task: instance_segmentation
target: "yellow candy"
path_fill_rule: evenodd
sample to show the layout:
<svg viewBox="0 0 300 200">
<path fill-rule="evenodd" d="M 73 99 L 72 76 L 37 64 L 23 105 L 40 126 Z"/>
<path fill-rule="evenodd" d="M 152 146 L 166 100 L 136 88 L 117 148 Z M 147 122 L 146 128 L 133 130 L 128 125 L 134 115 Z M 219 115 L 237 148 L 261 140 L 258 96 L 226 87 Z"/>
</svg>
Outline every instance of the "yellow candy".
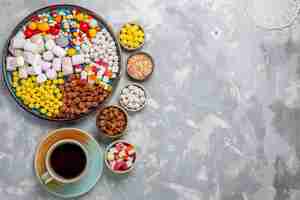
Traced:
<svg viewBox="0 0 300 200">
<path fill-rule="evenodd" d="M 58 93 L 60 94 L 57 94 L 57 98 L 61 99 L 62 98 L 62 94 Z"/>
<path fill-rule="evenodd" d="M 61 84 L 65 83 L 64 82 L 64 80 L 62 79 L 58 79 L 58 83 Z"/>
<path fill-rule="evenodd" d="M 39 23 L 37 26 L 38 30 L 43 31 L 41 32 L 45 32 L 49 30 L 50 29 L 48 23 L 44 23 L 46 22 L 42 23 Z"/>
<path fill-rule="evenodd" d="M 83 21 L 84 17 L 85 16 L 81 13 L 79 13 L 76 15 L 76 19 L 79 21 Z"/>
<path fill-rule="evenodd" d="M 78 37 L 79 33 L 77 32 L 73 32 L 73 36 L 76 37 Z"/>
<path fill-rule="evenodd" d="M 22 95 L 22 93 L 18 92 L 16 92 L 16 96 L 19 97 L 23 96 Z"/>
<path fill-rule="evenodd" d="M 56 94 L 60 93 L 60 91 L 57 87 L 56 89 L 55 87 L 54 92 Z"/>
<path fill-rule="evenodd" d="M 44 114 L 48 111 L 44 108 L 43 108 L 39 111 Z"/>
<path fill-rule="evenodd" d="M 76 54 L 76 50 L 73 48 L 69 48 L 67 51 L 67 55 L 70 56 L 70 57 L 75 55 Z"/>
<path fill-rule="evenodd" d="M 31 79 L 32 81 L 36 83 L 36 78 L 37 80 L 36 76 L 32 76 Z"/>
<path fill-rule="evenodd" d="M 48 85 L 49 85 L 53 82 L 51 80 L 47 80 L 46 83 Z"/>
<path fill-rule="evenodd" d="M 36 30 L 37 28 L 37 24 L 35 22 L 31 22 L 28 26 L 28 28 L 32 30 Z"/>
<path fill-rule="evenodd" d="M 61 78 L 64 76 L 63 72 L 58 72 L 58 77 Z"/>
</svg>

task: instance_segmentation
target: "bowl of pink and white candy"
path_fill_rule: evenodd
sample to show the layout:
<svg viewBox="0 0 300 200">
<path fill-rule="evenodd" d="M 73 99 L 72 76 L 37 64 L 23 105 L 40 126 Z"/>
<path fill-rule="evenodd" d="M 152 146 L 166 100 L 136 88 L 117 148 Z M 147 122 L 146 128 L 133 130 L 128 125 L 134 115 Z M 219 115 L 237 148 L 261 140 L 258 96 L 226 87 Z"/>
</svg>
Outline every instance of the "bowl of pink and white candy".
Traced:
<svg viewBox="0 0 300 200">
<path fill-rule="evenodd" d="M 136 159 L 136 151 L 135 146 L 124 140 L 117 140 L 109 145 L 106 149 L 105 157 L 105 161 L 106 165 L 113 173 L 120 174 L 124 174 L 129 172 L 133 169 Z"/>
</svg>

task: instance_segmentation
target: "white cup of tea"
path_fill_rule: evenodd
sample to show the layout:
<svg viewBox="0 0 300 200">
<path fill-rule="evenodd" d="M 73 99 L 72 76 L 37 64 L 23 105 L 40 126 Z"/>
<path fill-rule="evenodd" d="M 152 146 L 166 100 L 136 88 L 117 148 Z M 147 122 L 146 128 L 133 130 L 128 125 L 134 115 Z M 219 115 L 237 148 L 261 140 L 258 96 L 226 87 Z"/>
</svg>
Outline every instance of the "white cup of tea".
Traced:
<svg viewBox="0 0 300 200">
<path fill-rule="evenodd" d="M 46 168 L 46 172 L 40 177 L 45 185 L 54 181 L 64 184 L 68 184 L 73 183 L 78 181 L 86 174 L 88 167 L 88 152 L 86 148 L 79 142 L 75 140 L 71 139 L 65 139 L 57 142 L 51 146 L 47 152 L 45 160 Z"/>
</svg>

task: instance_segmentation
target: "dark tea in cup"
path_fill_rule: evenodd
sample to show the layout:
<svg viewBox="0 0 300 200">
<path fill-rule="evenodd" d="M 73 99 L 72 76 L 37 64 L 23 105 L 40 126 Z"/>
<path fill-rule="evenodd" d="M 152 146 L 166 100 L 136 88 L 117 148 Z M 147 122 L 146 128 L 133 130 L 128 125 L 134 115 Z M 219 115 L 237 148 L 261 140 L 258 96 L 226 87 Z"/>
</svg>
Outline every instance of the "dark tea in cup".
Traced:
<svg viewBox="0 0 300 200">
<path fill-rule="evenodd" d="M 51 167 L 56 174 L 63 178 L 67 179 L 71 179 L 75 178 L 81 174 L 84 170 L 86 166 L 87 160 L 86 154 L 85 153 L 83 149 L 78 145 L 74 143 L 65 143 L 60 145 L 54 149 L 50 156 L 50 163 Z"/>
<path fill-rule="evenodd" d="M 46 165 L 47 173 L 46 171 L 42 177 L 45 184 L 47 184 L 54 180 L 63 183 L 72 183 L 77 181 L 81 179 L 85 174 L 87 170 L 88 162 L 88 152 L 84 146 L 79 142 L 75 140 L 71 139 L 65 139 L 59 141 L 50 147 L 49 151 L 47 152 L 46 161 Z"/>
</svg>

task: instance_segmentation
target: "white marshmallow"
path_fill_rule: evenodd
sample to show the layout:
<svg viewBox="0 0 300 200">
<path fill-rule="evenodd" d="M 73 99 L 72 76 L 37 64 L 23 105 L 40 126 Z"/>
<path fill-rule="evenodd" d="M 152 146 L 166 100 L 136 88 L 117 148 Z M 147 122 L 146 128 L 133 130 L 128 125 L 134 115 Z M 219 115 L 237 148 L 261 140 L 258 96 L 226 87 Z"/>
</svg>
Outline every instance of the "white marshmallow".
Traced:
<svg viewBox="0 0 300 200">
<path fill-rule="evenodd" d="M 6 60 L 6 67 L 8 71 L 11 71 L 16 70 L 17 66 L 17 61 L 16 57 L 7 57 Z"/>
<path fill-rule="evenodd" d="M 30 38 L 31 42 L 37 45 L 38 46 L 38 50 L 36 51 L 41 52 L 45 51 L 44 50 L 44 42 L 43 38 L 41 34 L 37 34 L 39 35 L 35 35 Z"/>
<path fill-rule="evenodd" d="M 58 57 L 64 57 L 66 54 L 66 52 L 62 47 L 58 46 L 54 46 L 52 49 L 53 54 L 57 56 Z"/>
<path fill-rule="evenodd" d="M 46 71 L 46 76 L 49 78 L 47 79 L 54 80 L 57 76 L 57 74 L 55 69 L 51 68 Z"/>
<path fill-rule="evenodd" d="M 23 56 L 17 56 L 16 58 L 17 66 L 19 67 L 24 66 L 25 63 L 24 58 Z"/>
<path fill-rule="evenodd" d="M 115 73 L 119 71 L 119 67 L 117 65 L 113 65 L 112 70 L 113 73 Z"/>
<path fill-rule="evenodd" d="M 78 54 L 80 55 L 76 55 L 72 56 L 72 64 L 75 65 L 81 64 L 85 63 L 85 56 L 82 54 Z"/>
<path fill-rule="evenodd" d="M 62 66 L 62 70 L 64 74 L 65 75 L 69 75 L 73 73 L 73 70 L 72 61 L 70 57 L 65 57 L 64 59 L 63 57 Z"/>
<path fill-rule="evenodd" d="M 38 83 L 42 83 L 46 81 L 47 79 L 46 75 L 42 73 L 37 76 L 37 81 Z"/>
<path fill-rule="evenodd" d="M 28 77 L 28 73 L 25 67 L 21 67 L 20 69 L 19 67 L 19 74 L 20 78 L 24 79 Z"/>
<path fill-rule="evenodd" d="M 42 73 L 42 69 L 41 65 L 35 65 L 31 68 L 33 68 L 33 74 L 38 75 Z"/>
<path fill-rule="evenodd" d="M 32 42 L 28 39 L 27 39 L 25 43 L 24 48 L 25 51 L 29 51 L 34 53 L 38 53 L 39 52 L 39 48 L 38 45 Z"/>
<path fill-rule="evenodd" d="M 60 58 L 54 58 L 52 63 L 52 67 L 57 71 L 61 71 L 62 63 L 62 59 Z"/>
<path fill-rule="evenodd" d="M 43 53 L 43 59 L 47 61 L 49 61 L 53 60 L 54 56 L 52 52 L 51 51 L 47 51 Z"/>
<path fill-rule="evenodd" d="M 31 65 L 36 65 L 40 63 L 41 61 L 41 56 L 38 54 L 34 54 L 30 52 L 26 51 L 25 53 L 24 51 L 24 58 L 25 62 L 29 63 Z"/>
<path fill-rule="evenodd" d="M 35 74 L 34 69 L 33 67 L 28 67 L 26 68 L 27 74 L 32 75 L 34 75 Z"/>
<path fill-rule="evenodd" d="M 22 56 L 14 57 L 8 56 L 10 57 L 7 57 L 6 61 L 7 69 L 8 71 L 12 71 L 16 69 L 17 67 L 21 67 L 24 66 L 25 62 L 24 63 L 24 58 Z"/>
<path fill-rule="evenodd" d="M 52 63 L 51 62 L 43 61 L 42 60 L 41 65 L 42 70 L 46 72 L 47 70 L 51 68 Z"/>
<path fill-rule="evenodd" d="M 12 39 L 12 48 L 16 48 L 23 49 L 26 42 L 26 40 L 24 34 L 21 32 L 20 32 L 13 38 Z"/>
<path fill-rule="evenodd" d="M 50 39 L 48 39 L 45 44 L 46 49 L 48 50 L 52 50 L 56 45 L 54 40 Z"/>
</svg>

